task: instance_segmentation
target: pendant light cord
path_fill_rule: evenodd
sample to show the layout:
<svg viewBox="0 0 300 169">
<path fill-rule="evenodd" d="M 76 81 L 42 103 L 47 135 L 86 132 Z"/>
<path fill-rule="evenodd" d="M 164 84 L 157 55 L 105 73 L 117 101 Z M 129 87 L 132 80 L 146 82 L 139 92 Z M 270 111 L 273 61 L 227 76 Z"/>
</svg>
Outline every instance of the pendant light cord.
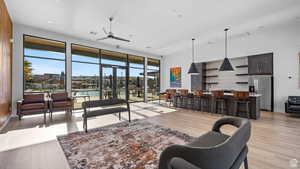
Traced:
<svg viewBox="0 0 300 169">
<path fill-rule="evenodd" d="M 194 41 L 195 39 L 193 37 L 192 42 L 192 60 L 194 64 Z"/>
<path fill-rule="evenodd" d="M 223 31 L 225 31 L 225 58 L 227 58 L 227 53 L 228 51 L 227 52 L 228 48 L 227 44 L 228 42 L 227 31 L 230 29 L 227 28 Z"/>
</svg>

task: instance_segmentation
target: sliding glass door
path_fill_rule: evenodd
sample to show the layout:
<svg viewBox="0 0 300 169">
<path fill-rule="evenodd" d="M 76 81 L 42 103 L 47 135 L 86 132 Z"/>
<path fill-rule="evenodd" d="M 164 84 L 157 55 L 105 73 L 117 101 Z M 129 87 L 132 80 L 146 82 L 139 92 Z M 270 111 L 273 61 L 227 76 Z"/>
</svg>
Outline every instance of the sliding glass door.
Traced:
<svg viewBox="0 0 300 169">
<path fill-rule="evenodd" d="M 122 99 L 126 99 L 126 68 L 122 68 L 113 66 L 103 66 L 102 69 L 102 89 L 103 99 L 111 99 L 115 98 Z"/>
</svg>

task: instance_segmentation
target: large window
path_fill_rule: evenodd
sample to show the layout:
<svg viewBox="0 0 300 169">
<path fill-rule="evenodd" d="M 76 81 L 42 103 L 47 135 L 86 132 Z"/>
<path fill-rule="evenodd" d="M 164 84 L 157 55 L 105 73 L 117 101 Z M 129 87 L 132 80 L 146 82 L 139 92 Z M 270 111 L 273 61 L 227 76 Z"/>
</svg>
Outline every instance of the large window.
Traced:
<svg viewBox="0 0 300 169">
<path fill-rule="evenodd" d="M 77 108 L 81 108 L 81 105 L 83 101 L 92 100 L 99 100 L 100 98 L 100 62 L 99 51 L 98 49 L 81 46 L 72 44 L 71 48 L 72 50 L 72 95 L 75 99 L 74 107 Z"/>
<path fill-rule="evenodd" d="M 65 43 L 57 41 L 40 38 L 27 35 L 24 35 L 23 43 L 24 45 L 24 61 L 23 65 L 24 73 L 24 93 L 37 93 L 54 92 L 65 91 L 66 85 L 66 78 L 65 67 L 66 63 L 65 58 L 66 58 L 65 53 Z"/>
<path fill-rule="evenodd" d="M 113 98 L 126 99 L 127 90 L 126 89 L 126 84 L 127 56 L 126 54 L 115 52 L 105 50 L 101 50 L 101 58 L 102 74 L 101 78 L 102 80 L 102 99 L 108 99 Z"/>
<path fill-rule="evenodd" d="M 128 56 L 129 70 L 128 86 L 129 92 L 129 100 L 132 101 L 144 101 L 144 58 L 142 57 L 134 56 L 130 55 Z"/>
<path fill-rule="evenodd" d="M 147 93 L 148 99 L 149 101 L 153 100 L 157 100 L 159 96 L 160 88 L 160 60 L 148 58 L 147 67 L 147 82 L 148 86 Z"/>
</svg>

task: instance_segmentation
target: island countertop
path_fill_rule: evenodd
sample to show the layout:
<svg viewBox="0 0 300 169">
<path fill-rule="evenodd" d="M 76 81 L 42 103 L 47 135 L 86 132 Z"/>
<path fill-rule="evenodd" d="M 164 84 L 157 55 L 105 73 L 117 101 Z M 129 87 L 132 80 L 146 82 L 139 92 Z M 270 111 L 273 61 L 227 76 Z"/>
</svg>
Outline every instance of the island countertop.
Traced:
<svg viewBox="0 0 300 169">
<path fill-rule="evenodd" d="M 249 97 L 261 97 L 261 94 L 257 94 L 256 93 L 252 94 L 249 94 Z M 233 96 L 233 93 L 224 93 L 224 96 Z M 212 95 L 212 93 L 210 92 L 205 92 L 202 94 L 208 95 Z"/>
</svg>

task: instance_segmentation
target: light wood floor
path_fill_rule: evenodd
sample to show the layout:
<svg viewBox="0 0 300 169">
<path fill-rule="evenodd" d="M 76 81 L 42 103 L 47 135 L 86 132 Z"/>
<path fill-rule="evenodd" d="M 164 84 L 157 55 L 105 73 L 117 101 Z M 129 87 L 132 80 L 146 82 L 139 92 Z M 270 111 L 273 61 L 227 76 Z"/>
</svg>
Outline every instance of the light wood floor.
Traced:
<svg viewBox="0 0 300 169">
<path fill-rule="evenodd" d="M 62 113 L 55 114 L 52 121 L 47 118 L 47 126 L 43 124 L 42 116 L 29 116 L 20 121 L 15 118 L 11 121 L 0 135 L 0 169 L 69 169 L 68 164 L 60 146 L 56 140 L 56 136 L 82 130 L 81 112 L 77 112 L 71 117 Z M 262 116 L 260 120 L 252 120 L 252 135 L 249 144 L 249 165 L 251 169 L 289 169 L 289 163 L 291 159 L 296 159 L 300 162 L 300 117 L 292 117 L 282 113 L 262 112 Z M 153 104 L 141 103 L 135 103 L 131 106 L 134 119 L 146 119 L 151 122 L 183 132 L 193 136 L 198 136 L 210 130 L 214 122 L 224 116 L 209 113 L 179 109 L 174 109 Z M 99 127 L 120 122 L 114 114 L 95 118 L 88 121 L 89 128 Z M 222 130 L 226 133 L 232 133 L 234 128 L 227 126 Z M 121 118 L 127 119 L 126 113 Z"/>
</svg>

